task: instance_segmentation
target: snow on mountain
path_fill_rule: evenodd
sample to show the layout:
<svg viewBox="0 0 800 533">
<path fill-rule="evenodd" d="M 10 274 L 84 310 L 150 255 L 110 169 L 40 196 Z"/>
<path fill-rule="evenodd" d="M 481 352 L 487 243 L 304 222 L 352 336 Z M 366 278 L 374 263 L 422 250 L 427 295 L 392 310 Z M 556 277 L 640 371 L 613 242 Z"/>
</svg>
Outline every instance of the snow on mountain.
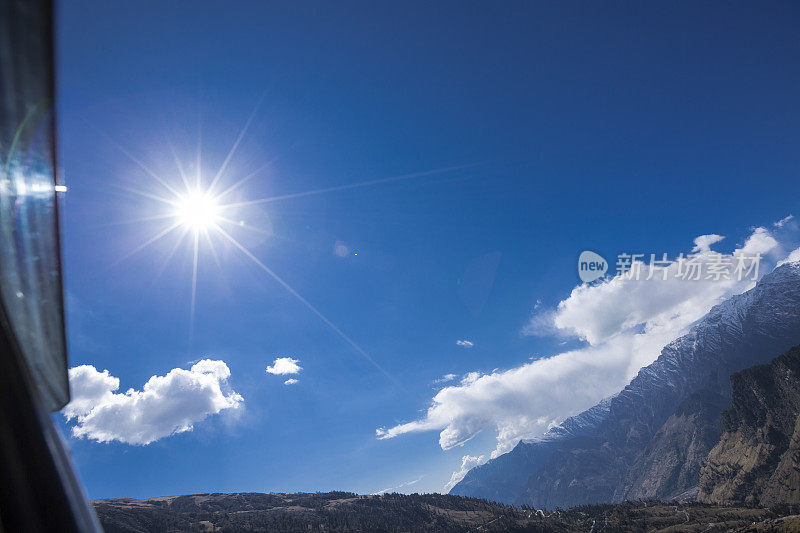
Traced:
<svg viewBox="0 0 800 533">
<path fill-rule="evenodd" d="M 473 469 L 451 490 L 452 494 L 474 496 L 509 503 L 514 502 L 549 508 L 650 496 L 663 497 L 692 489 L 699 466 L 694 464 L 702 453 L 701 435 L 704 442 L 714 435 L 716 419 L 705 398 L 730 398 L 730 374 L 767 361 L 800 342 L 800 262 L 788 262 L 781 265 L 761 279 L 754 288 L 718 304 L 686 334 L 667 345 L 657 360 L 646 367 L 618 394 L 553 428 L 540 438 L 521 442 L 510 452 Z M 692 453 L 677 452 L 666 459 L 661 451 L 679 437 L 689 440 Z M 664 425 L 687 420 L 687 415 L 695 426 L 682 428 Z"/>
</svg>

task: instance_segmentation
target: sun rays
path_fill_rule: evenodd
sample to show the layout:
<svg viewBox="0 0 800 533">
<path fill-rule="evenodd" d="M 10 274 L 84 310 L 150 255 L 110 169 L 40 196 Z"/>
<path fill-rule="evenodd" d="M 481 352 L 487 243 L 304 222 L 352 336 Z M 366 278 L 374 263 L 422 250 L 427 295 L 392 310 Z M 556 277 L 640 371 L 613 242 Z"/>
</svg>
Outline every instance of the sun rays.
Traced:
<svg viewBox="0 0 800 533">
<path fill-rule="evenodd" d="M 258 234 L 270 234 L 261 228 L 244 222 L 239 215 L 240 210 L 249 206 L 417 178 L 446 173 L 466 168 L 472 165 L 457 166 L 375 179 L 270 197 L 225 202 L 226 198 L 250 181 L 261 175 L 272 163 L 266 163 L 237 179 L 228 180 L 232 161 L 257 113 L 260 101 L 245 123 L 219 168 L 210 180 L 204 179 L 203 169 L 202 141 L 199 124 L 195 165 L 186 165 L 171 141 L 166 141 L 177 171 L 172 178 L 157 174 L 140 158 L 103 132 L 99 132 L 142 171 L 151 180 L 152 188 L 143 190 L 126 186 L 122 189 L 154 203 L 153 213 L 143 213 L 142 217 L 121 223 L 151 222 L 164 225 L 124 255 L 120 262 L 142 252 L 170 236 L 177 238 L 166 259 L 170 262 L 180 246 L 188 247 L 191 255 L 191 271 L 189 311 L 189 346 L 192 342 L 198 295 L 198 283 L 201 255 L 209 254 L 221 271 L 225 270 L 217 250 L 227 246 L 234 249 L 265 273 L 319 319 L 334 333 L 394 383 L 402 388 L 400 384 L 363 349 L 317 308 L 267 265 L 250 249 L 233 234 L 237 231 L 246 231 Z"/>
</svg>

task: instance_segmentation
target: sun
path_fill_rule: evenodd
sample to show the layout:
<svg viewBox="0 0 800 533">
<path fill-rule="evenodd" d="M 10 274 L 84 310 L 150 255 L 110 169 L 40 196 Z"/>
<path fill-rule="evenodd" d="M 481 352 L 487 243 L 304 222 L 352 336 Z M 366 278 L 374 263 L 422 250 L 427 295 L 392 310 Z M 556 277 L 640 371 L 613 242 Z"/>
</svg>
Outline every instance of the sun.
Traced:
<svg viewBox="0 0 800 533">
<path fill-rule="evenodd" d="M 194 191 L 179 199 L 177 203 L 176 215 L 180 224 L 188 227 L 197 231 L 209 228 L 217 224 L 220 208 L 216 199 L 207 192 Z"/>
<path fill-rule="evenodd" d="M 132 225 L 147 221 L 161 221 L 161 229 L 126 254 L 119 261 L 126 259 L 171 235 L 178 235 L 167 258 L 168 262 L 183 243 L 191 257 L 191 294 L 189 304 L 189 346 L 192 342 L 200 265 L 201 248 L 212 256 L 219 269 L 224 272 L 217 249 L 225 246 L 237 250 L 315 315 L 336 334 L 382 373 L 402 388 L 401 384 L 356 343 L 319 310 L 237 239 L 236 233 L 243 231 L 272 234 L 246 222 L 241 209 L 273 202 L 406 180 L 468 168 L 471 164 L 423 171 L 268 197 L 232 201 L 230 195 L 244 184 L 271 166 L 270 161 L 229 184 L 225 182 L 226 170 L 259 107 L 259 103 L 247 121 L 214 177 L 208 181 L 202 171 L 202 155 L 199 130 L 196 161 L 189 166 L 179 156 L 172 143 L 168 141 L 179 175 L 171 179 L 158 174 L 124 147 L 106 136 L 119 150 L 153 180 L 154 190 L 125 189 L 142 197 L 159 202 L 163 209 L 156 214 L 126 221 Z"/>
</svg>

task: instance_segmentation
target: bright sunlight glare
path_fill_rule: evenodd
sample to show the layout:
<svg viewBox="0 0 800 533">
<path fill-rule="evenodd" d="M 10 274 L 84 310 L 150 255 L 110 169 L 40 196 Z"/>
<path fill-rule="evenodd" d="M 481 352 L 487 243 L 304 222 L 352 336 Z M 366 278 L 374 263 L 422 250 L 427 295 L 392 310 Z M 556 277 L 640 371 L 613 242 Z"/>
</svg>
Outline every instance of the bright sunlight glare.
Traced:
<svg viewBox="0 0 800 533">
<path fill-rule="evenodd" d="M 454 171 L 472 166 L 468 165 L 435 169 L 294 193 L 232 203 L 223 201 L 224 197 L 265 169 L 269 165 L 264 165 L 230 185 L 220 193 L 215 189 L 237 149 L 259 107 L 260 102 L 253 111 L 210 184 L 204 185 L 201 170 L 201 153 L 198 132 L 198 142 L 196 172 L 196 184 L 192 186 L 179 157 L 173 148 L 173 156 L 186 192 L 182 192 L 168 181 L 154 172 L 142 161 L 106 134 L 104 136 L 160 186 L 161 192 L 130 190 L 136 194 L 170 205 L 172 209 L 165 213 L 129 221 L 134 224 L 146 220 L 158 220 L 171 219 L 167 226 L 121 258 L 126 259 L 163 239 L 177 230 L 181 235 L 177 242 L 189 242 L 192 258 L 189 346 L 192 342 L 200 251 L 201 246 L 210 251 L 221 270 L 215 247 L 226 243 L 241 252 L 326 324 L 333 331 L 393 382 L 403 389 L 401 384 L 374 360 L 371 356 L 314 306 L 226 230 L 224 226 L 258 230 L 246 224 L 238 217 L 236 221 L 228 217 L 232 211 L 243 207 L 308 196 L 405 180 Z M 176 244 L 170 256 L 178 249 Z"/>
<path fill-rule="evenodd" d="M 179 200 L 177 208 L 177 216 L 180 223 L 196 230 L 204 229 L 214 225 L 217 221 L 219 207 L 215 199 L 207 193 L 193 192 Z"/>
</svg>

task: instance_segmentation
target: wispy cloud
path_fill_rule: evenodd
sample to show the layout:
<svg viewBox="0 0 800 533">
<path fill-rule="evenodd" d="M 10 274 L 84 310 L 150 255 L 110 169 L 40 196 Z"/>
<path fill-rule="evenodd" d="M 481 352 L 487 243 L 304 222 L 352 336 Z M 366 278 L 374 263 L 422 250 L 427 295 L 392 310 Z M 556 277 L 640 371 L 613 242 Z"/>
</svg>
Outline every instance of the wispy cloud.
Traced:
<svg viewBox="0 0 800 533">
<path fill-rule="evenodd" d="M 454 472 L 451 476 L 450 480 L 443 486 L 443 491 L 447 493 L 466 476 L 466 475 L 470 469 L 483 464 L 489 459 L 484 455 L 477 456 L 463 455 L 460 469 Z"/>
<path fill-rule="evenodd" d="M 522 331 L 526 334 L 557 334 L 566 338 L 581 339 L 586 343 L 581 347 L 548 357 L 543 357 L 514 368 L 483 373 L 470 372 L 457 384 L 445 387 L 436 393 L 424 415 L 416 420 L 376 430 L 377 438 L 386 439 L 413 432 L 439 431 L 439 444 L 444 450 L 462 445 L 483 430 L 495 431 L 497 442 L 492 458 L 509 450 L 521 439 L 538 436 L 567 417 L 589 408 L 600 400 L 619 391 L 641 368 L 654 360 L 665 345 L 686 332 L 691 325 L 722 300 L 748 289 L 756 282 L 746 279 L 684 281 L 671 276 L 665 281 L 658 275 L 647 281 L 648 265 L 639 263 L 642 275 L 639 280 L 622 277 L 607 278 L 597 284 L 580 284 L 554 309 L 540 309 Z M 733 254 L 765 254 L 769 259 L 762 264 L 762 273 L 777 260 L 781 247 L 769 230 L 761 227 L 753 229 L 743 246 Z M 713 261 L 716 255 L 709 248 L 722 239 L 717 235 L 702 235 L 693 241 L 702 261 Z"/>
<path fill-rule="evenodd" d="M 449 373 L 433 381 L 434 384 L 436 384 L 448 382 L 453 380 L 458 376 L 455 374 Z"/>
<path fill-rule="evenodd" d="M 373 493 L 373 495 L 377 495 L 394 492 L 405 487 L 411 486 L 415 484 L 421 480 L 425 476 L 421 476 L 413 480 L 403 482 L 396 486 L 383 489 L 379 491 Z"/>
<path fill-rule="evenodd" d="M 466 348 L 472 348 L 474 345 L 474 343 L 468 340 L 464 339 L 460 340 L 457 340 L 456 343 L 459 346 Z"/>
<path fill-rule="evenodd" d="M 197 422 L 225 410 L 236 410 L 242 407 L 244 401 L 241 395 L 229 389 L 227 382 L 231 372 L 223 361 L 206 359 L 196 363 L 188 370 L 177 368 L 170 370 L 165 376 L 152 376 L 140 390 L 129 389 L 124 394 L 116 392 L 120 385 L 120 380 L 110 374 L 108 370 L 99 371 L 92 365 L 83 365 L 69 369 L 69 376 L 72 401 L 61 411 L 67 420 L 78 422 L 72 428 L 72 433 L 75 437 L 91 439 L 100 442 L 118 441 L 126 444 L 145 445 L 174 434 L 191 431 Z"/>
<path fill-rule="evenodd" d="M 794 215 L 791 214 L 773 224 L 775 228 L 781 228 L 794 219 Z"/>
</svg>

